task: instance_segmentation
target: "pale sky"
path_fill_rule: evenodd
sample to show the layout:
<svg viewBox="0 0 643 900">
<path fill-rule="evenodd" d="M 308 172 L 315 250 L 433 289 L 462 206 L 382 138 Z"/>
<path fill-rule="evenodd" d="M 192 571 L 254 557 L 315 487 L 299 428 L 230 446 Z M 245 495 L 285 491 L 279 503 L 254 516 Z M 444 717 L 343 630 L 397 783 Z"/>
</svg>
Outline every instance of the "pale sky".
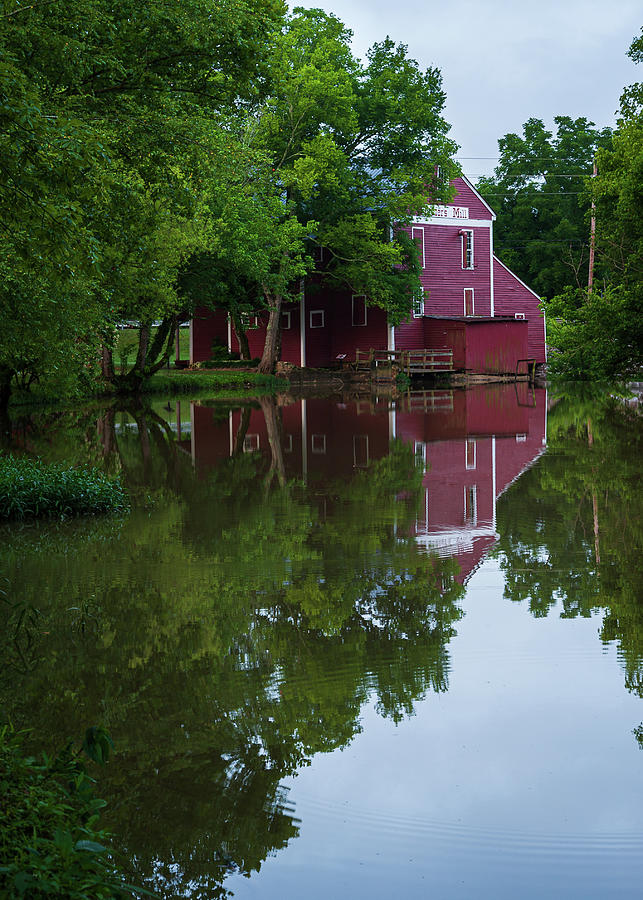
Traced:
<svg viewBox="0 0 643 900">
<path fill-rule="evenodd" d="M 445 117 L 452 126 L 451 136 L 461 145 L 460 160 L 466 175 L 491 174 L 496 159 L 468 159 L 464 157 L 498 157 L 498 138 L 509 132 L 521 132 L 523 123 L 532 116 L 551 124 L 555 115 L 585 116 L 600 127 L 613 124 L 623 86 L 643 79 L 643 65 L 637 67 L 625 54 L 643 24 L 643 5 L 635 0 L 477 0 L 385 2 L 381 0 L 320 0 L 289 4 L 321 8 L 336 15 L 354 32 L 353 49 L 360 56 L 373 43 L 389 35 L 394 41 L 408 44 L 409 54 L 424 67 L 432 65 L 441 69 L 447 99 Z"/>
</svg>

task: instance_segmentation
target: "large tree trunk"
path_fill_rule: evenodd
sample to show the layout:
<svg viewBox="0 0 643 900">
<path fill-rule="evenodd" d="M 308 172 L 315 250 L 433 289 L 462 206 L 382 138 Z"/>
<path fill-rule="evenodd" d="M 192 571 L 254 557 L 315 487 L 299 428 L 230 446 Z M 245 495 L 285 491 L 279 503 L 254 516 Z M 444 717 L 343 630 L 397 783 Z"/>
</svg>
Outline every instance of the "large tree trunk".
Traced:
<svg viewBox="0 0 643 900">
<path fill-rule="evenodd" d="M 233 328 L 239 344 L 240 352 L 240 356 L 242 360 L 251 360 L 250 352 L 247 334 L 244 328 L 241 320 L 238 316 L 231 314 L 231 319 Z"/>
<path fill-rule="evenodd" d="M 11 393 L 11 382 L 13 375 L 13 371 L 8 367 L 0 364 L 0 410 L 6 414 Z"/>
<path fill-rule="evenodd" d="M 145 374 L 148 376 L 153 374 L 168 363 L 174 341 L 174 337 L 178 327 L 178 319 L 175 315 L 163 319 L 157 330 L 148 351 L 147 363 L 145 369 Z"/>
<path fill-rule="evenodd" d="M 260 402 L 264 416 L 271 453 L 271 466 L 265 480 L 266 489 L 270 484 L 275 473 L 280 486 L 284 486 L 286 481 L 282 442 L 281 437 L 281 424 L 276 401 L 274 397 L 261 397 Z"/>
<path fill-rule="evenodd" d="M 270 312 L 265 341 L 262 357 L 258 367 L 259 372 L 265 374 L 272 374 L 279 356 L 281 321 L 282 297 L 280 294 L 273 294 L 264 288 L 264 294 L 266 298 Z"/>
<path fill-rule="evenodd" d="M 174 342 L 175 333 L 178 321 L 176 316 L 172 316 L 163 320 L 152 338 L 152 327 L 150 322 L 141 323 L 139 330 L 139 340 L 136 359 L 132 368 L 129 372 L 121 374 L 120 379 L 114 379 L 124 391 L 138 393 L 147 379 L 165 365 L 169 359 Z"/>
<path fill-rule="evenodd" d="M 237 457 L 241 455 L 243 451 L 244 443 L 248 428 L 250 423 L 251 413 L 251 406 L 247 406 L 243 408 L 239 425 L 235 438 L 232 456 Z"/>
<path fill-rule="evenodd" d="M 116 380 L 113 359 L 113 350 L 104 342 L 101 349 L 101 370 L 103 378 L 110 384 L 114 384 L 115 380 Z"/>
</svg>

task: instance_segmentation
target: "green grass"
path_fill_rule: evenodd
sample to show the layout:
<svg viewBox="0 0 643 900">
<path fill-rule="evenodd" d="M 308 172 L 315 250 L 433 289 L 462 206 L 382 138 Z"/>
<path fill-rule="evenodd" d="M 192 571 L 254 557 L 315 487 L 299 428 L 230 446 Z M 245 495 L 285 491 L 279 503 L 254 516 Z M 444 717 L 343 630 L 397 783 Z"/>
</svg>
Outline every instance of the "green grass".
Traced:
<svg viewBox="0 0 643 900">
<path fill-rule="evenodd" d="M 116 343 L 114 349 L 114 363 L 119 368 L 123 363 L 127 366 L 132 364 L 135 359 L 138 345 L 139 333 L 139 328 L 127 328 L 118 330 Z M 189 327 L 181 327 L 179 330 L 179 341 L 180 359 L 185 360 L 189 360 Z M 154 326 L 151 331 L 151 339 L 153 339 L 157 329 Z M 174 358 L 174 353 L 172 353 L 172 361 Z"/>
<path fill-rule="evenodd" d="M 264 375 L 252 372 L 238 372 L 214 369 L 205 369 L 196 371 L 164 371 L 156 373 L 145 385 L 142 393 L 162 393 L 171 394 L 205 390 L 220 394 L 229 396 L 231 387 L 237 393 L 238 389 L 249 390 L 253 392 L 283 390 L 289 387 L 289 382 L 285 379 L 270 375 Z"/>
<path fill-rule="evenodd" d="M 119 480 L 109 478 L 97 470 L 84 467 L 75 468 L 58 464 L 46 464 L 39 459 L 21 458 L 2 454 L 0 458 L 0 519 L 23 519 L 41 517 L 64 517 L 80 515 L 122 512 L 129 508 L 126 494 Z"/>
</svg>

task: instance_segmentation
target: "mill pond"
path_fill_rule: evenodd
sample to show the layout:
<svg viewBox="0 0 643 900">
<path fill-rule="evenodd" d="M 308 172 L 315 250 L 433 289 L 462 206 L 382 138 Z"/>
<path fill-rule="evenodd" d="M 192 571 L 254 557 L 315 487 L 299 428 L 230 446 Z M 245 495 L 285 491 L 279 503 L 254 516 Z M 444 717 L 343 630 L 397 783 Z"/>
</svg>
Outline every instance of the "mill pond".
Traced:
<svg viewBox="0 0 643 900">
<path fill-rule="evenodd" d="M 643 876 L 643 628 L 641 479 L 642 417 L 624 401 L 589 389 L 551 394 L 525 383 L 413 392 L 397 399 L 262 397 L 235 407 L 206 399 L 44 414 L 15 424 L 13 449 L 49 459 L 96 465 L 122 478 L 133 504 L 127 516 L 5 526 L 0 536 L 0 556 L 10 602 L 2 604 L 1 704 L 13 724 L 30 728 L 35 747 L 53 751 L 94 723 L 105 725 L 115 743 L 115 756 L 96 777 L 119 859 L 130 878 L 166 897 L 308 898 L 639 897 Z"/>
</svg>

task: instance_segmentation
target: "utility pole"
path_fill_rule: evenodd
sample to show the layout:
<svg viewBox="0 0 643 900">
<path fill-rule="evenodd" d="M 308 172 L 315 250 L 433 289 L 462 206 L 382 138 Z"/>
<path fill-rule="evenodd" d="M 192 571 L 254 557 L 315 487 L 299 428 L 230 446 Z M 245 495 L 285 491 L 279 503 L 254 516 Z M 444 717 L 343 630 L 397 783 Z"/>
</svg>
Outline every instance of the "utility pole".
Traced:
<svg viewBox="0 0 643 900">
<path fill-rule="evenodd" d="M 594 199 L 592 199 L 591 208 L 590 244 L 589 257 L 588 290 L 588 294 L 591 293 L 593 285 L 593 276 L 595 252 L 596 213 L 596 207 Z M 597 166 L 596 159 L 594 159 L 592 177 L 595 178 L 597 174 Z"/>
</svg>

